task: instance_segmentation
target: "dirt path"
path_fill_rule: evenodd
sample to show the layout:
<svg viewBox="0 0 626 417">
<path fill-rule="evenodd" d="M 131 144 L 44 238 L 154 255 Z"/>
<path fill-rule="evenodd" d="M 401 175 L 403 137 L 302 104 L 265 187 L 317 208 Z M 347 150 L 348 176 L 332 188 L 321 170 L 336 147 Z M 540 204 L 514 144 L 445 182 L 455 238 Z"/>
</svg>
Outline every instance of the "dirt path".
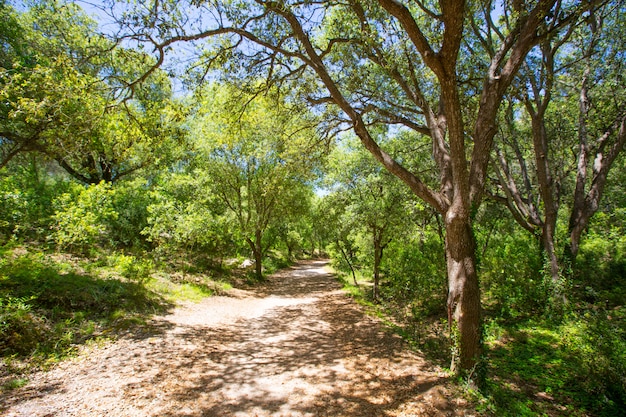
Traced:
<svg viewBox="0 0 626 417">
<path fill-rule="evenodd" d="M 27 386 L 0 396 L 0 414 L 8 416 L 178 416 L 381 416 L 466 415 L 460 400 L 446 399 L 445 376 L 432 369 L 418 356 L 408 351 L 402 340 L 388 332 L 341 291 L 320 260 L 302 263 L 271 277 L 270 285 L 249 292 L 237 291 L 234 297 L 211 297 L 200 303 L 178 308 L 171 315 L 155 318 L 146 331 L 126 337 L 74 360 L 63 363 L 51 371 L 34 375 Z"/>
</svg>

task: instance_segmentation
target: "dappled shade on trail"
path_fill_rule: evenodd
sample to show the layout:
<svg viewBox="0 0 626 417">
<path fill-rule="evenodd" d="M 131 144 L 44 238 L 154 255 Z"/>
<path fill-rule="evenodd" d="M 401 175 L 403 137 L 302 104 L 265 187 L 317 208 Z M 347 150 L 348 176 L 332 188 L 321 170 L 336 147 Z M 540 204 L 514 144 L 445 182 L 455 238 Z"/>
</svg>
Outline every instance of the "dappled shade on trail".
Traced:
<svg viewBox="0 0 626 417">
<path fill-rule="evenodd" d="M 444 400 L 446 378 L 409 350 L 399 337 L 390 333 L 374 318 L 368 316 L 340 289 L 338 284 L 324 268 L 325 261 L 300 263 L 271 277 L 268 283 L 251 291 L 233 291 L 234 297 L 214 297 L 177 309 L 173 314 L 155 319 L 150 326 L 100 350 L 94 350 L 77 362 L 63 364 L 48 374 L 40 374 L 26 387 L 11 392 L 2 399 L 9 416 L 69 415 L 74 416 L 319 416 L 385 416 L 454 414 L 460 403 Z"/>
</svg>

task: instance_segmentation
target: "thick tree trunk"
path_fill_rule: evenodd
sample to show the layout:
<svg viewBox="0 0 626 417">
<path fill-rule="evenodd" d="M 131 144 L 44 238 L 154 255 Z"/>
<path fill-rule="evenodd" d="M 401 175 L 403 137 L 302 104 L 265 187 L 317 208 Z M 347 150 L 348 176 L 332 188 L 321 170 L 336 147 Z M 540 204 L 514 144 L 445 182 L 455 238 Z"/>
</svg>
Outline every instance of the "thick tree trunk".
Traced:
<svg viewBox="0 0 626 417">
<path fill-rule="evenodd" d="M 475 243 L 469 219 L 457 216 L 453 212 L 449 212 L 446 217 L 446 256 L 449 288 L 447 304 L 449 325 L 456 336 L 456 350 L 453 355 L 451 368 L 452 372 L 465 371 L 472 372 L 474 367 L 479 361 L 482 352 L 481 329 L 481 313 L 480 294 L 475 257 Z"/>
</svg>

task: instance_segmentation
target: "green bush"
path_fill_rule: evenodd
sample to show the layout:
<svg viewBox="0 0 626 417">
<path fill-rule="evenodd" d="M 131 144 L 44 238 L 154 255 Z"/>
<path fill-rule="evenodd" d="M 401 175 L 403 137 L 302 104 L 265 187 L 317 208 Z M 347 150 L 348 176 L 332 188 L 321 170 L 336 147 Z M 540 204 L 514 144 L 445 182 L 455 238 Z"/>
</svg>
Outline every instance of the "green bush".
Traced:
<svg viewBox="0 0 626 417">
<path fill-rule="evenodd" d="M 93 246 L 111 243 L 109 232 L 113 220 L 117 219 L 118 214 L 113 207 L 113 198 L 114 192 L 111 185 L 104 182 L 86 187 L 76 185 L 71 193 L 66 193 L 57 198 L 54 202 L 56 211 L 53 217 L 54 223 L 54 239 L 60 248 L 85 253 Z"/>
<path fill-rule="evenodd" d="M 578 372 L 567 382 L 573 386 L 578 386 L 587 395 L 582 397 L 583 404 L 589 409 L 606 416 L 626 415 L 626 308 L 621 307 L 608 312 L 603 310 L 585 312 L 583 316 L 574 316 L 561 326 L 562 343 L 571 358 L 575 358 L 578 365 Z"/>
<path fill-rule="evenodd" d="M 591 303 L 599 303 L 604 307 L 614 307 L 626 304 L 626 235 L 621 227 L 613 227 L 608 230 L 589 233 L 581 242 L 579 255 L 576 263 L 573 283 L 577 292 L 577 296 L 584 301 Z"/>
<path fill-rule="evenodd" d="M 110 219 L 110 239 L 114 242 L 116 247 L 133 248 L 144 248 L 148 245 L 146 237 L 140 233 L 148 226 L 148 212 L 147 208 L 151 202 L 150 192 L 144 178 L 138 178 L 133 180 L 115 184 L 115 191 L 112 198 L 112 208 L 117 214 L 116 218 Z"/>
<path fill-rule="evenodd" d="M 234 228 L 228 223 L 229 219 L 221 214 L 219 209 L 215 209 L 213 197 L 206 192 L 206 184 L 202 184 L 202 178 L 186 174 L 173 174 L 165 179 L 163 185 L 156 186 L 150 193 L 150 203 L 146 208 L 147 216 L 146 225 L 141 232 L 145 239 L 153 245 L 159 254 L 167 256 L 182 254 L 187 258 L 191 254 L 203 253 L 218 257 L 234 253 L 232 242 Z"/>
<path fill-rule="evenodd" d="M 530 320 L 511 325 L 495 320 L 488 321 L 486 328 L 490 380 L 488 386 L 486 402 L 482 406 L 494 415 L 503 416 L 534 415 L 591 415 L 608 417 L 626 415 L 626 309 L 622 308 L 611 312 L 601 311 L 567 315 L 559 325 L 547 320 L 538 321 Z M 539 398 L 536 393 L 544 393 Z"/>
<path fill-rule="evenodd" d="M 134 256 L 120 253 L 114 253 L 107 257 L 107 264 L 112 267 L 121 275 L 133 281 L 140 282 L 145 282 L 150 276 L 150 274 L 154 267 L 153 263 L 147 259 L 139 259 Z"/>
<path fill-rule="evenodd" d="M 544 313 L 551 295 L 550 279 L 542 271 L 542 261 L 538 244 L 535 238 L 523 231 L 511 230 L 511 233 L 498 233 L 491 236 L 488 247 L 484 251 L 480 259 L 480 274 L 486 307 L 495 314 L 507 318 L 514 318 L 521 315 L 526 316 Z"/>
<path fill-rule="evenodd" d="M 53 213 L 52 202 L 56 197 L 67 190 L 67 183 L 53 180 L 43 172 L 39 165 L 33 161 L 29 164 L 15 166 L 11 164 L 4 168 L 4 175 L 0 176 L 0 243 L 11 238 L 20 239 L 24 238 L 44 240 L 48 233 L 52 221 L 51 217 Z"/>
<path fill-rule="evenodd" d="M 411 304 L 412 313 L 414 317 L 424 316 L 443 311 L 445 307 L 447 290 L 446 269 L 444 254 L 444 250 L 438 235 L 431 233 L 419 238 L 406 241 L 392 241 L 386 250 L 383 262 L 383 270 L 387 278 L 385 284 L 382 288 L 382 297 L 389 300 Z"/>
<path fill-rule="evenodd" d="M 24 355 L 28 355 L 35 351 L 41 341 L 46 339 L 50 331 L 44 319 L 33 313 L 31 304 L 32 298 L 20 297 L 9 297 L 0 298 L 0 352 L 5 353 L 16 353 Z"/>
</svg>

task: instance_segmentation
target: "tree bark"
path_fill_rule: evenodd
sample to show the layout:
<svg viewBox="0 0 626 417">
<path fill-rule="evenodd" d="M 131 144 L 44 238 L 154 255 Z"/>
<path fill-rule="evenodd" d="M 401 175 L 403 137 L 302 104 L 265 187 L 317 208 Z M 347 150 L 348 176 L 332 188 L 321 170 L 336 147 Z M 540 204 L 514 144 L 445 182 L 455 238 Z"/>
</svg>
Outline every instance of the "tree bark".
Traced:
<svg viewBox="0 0 626 417">
<path fill-rule="evenodd" d="M 446 256 L 449 286 L 447 303 L 448 321 L 450 328 L 457 333 L 457 349 L 453 354 L 451 370 L 456 373 L 462 370 L 471 372 L 480 359 L 482 353 L 481 332 L 481 313 L 480 294 L 475 259 L 475 242 L 470 222 L 468 218 L 458 215 L 452 207 L 446 216 Z"/>
<path fill-rule="evenodd" d="M 383 232 L 378 233 L 374 227 L 374 259 L 373 272 L 374 278 L 373 293 L 373 297 L 374 301 L 378 301 L 379 297 L 380 268 L 381 259 L 382 257 L 381 236 L 378 236 Z"/>
<path fill-rule="evenodd" d="M 548 159 L 548 142 L 545 124 L 545 112 L 550 99 L 549 89 L 546 95 L 545 102 L 538 106 L 537 112 L 529 111 L 532 121 L 533 140 L 534 148 L 535 162 L 540 193 L 542 198 L 545 211 L 541 234 L 541 242 L 550 267 L 550 273 L 553 284 L 558 285 L 560 278 L 560 267 L 558 258 L 555 249 L 556 225 L 559 205 L 558 202 L 558 197 Z"/>
<path fill-rule="evenodd" d="M 255 230 L 255 240 L 248 238 L 246 239 L 252 251 L 255 262 L 255 278 L 259 281 L 263 281 L 262 268 L 263 251 L 262 248 L 262 234 L 260 230 Z"/>
</svg>

